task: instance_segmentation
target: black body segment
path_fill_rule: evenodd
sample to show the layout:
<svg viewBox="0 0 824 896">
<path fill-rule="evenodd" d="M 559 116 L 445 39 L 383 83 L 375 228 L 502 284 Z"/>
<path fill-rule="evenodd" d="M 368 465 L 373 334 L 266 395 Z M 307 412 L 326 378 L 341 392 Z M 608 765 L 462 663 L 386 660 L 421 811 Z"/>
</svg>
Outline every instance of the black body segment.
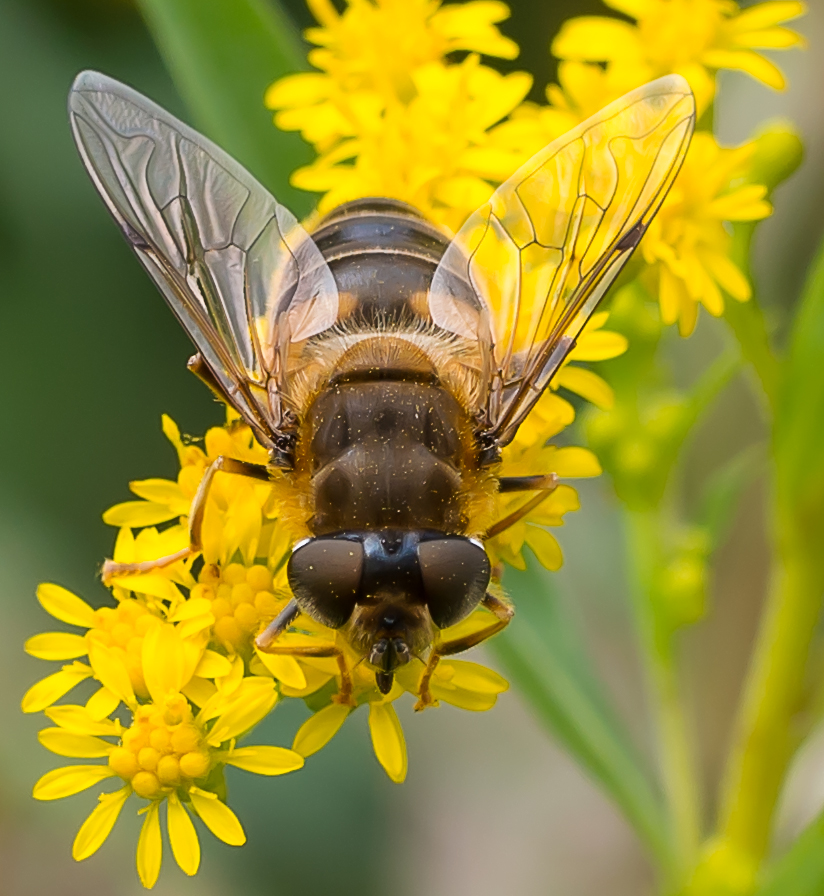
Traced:
<svg viewBox="0 0 824 896">
<path fill-rule="evenodd" d="M 339 319 L 361 325 L 385 326 L 402 322 L 411 325 L 416 318 L 431 321 L 427 298 L 433 275 L 449 243 L 444 234 L 422 217 L 414 208 L 396 200 L 381 198 L 367 198 L 348 203 L 333 210 L 311 235 L 333 273 L 341 299 Z M 467 300 L 478 305 L 474 294 L 467 288 Z"/>
<path fill-rule="evenodd" d="M 411 618 L 424 613 L 440 628 L 455 624 L 471 613 L 484 597 L 490 578 L 490 564 L 482 545 L 461 536 L 446 536 L 438 530 L 403 529 L 345 531 L 310 539 L 294 548 L 287 569 L 288 581 L 301 610 L 323 624 L 336 628 L 343 626 L 355 612 L 356 606 L 374 616 L 390 646 L 394 637 L 405 635 Z M 392 671 L 386 657 L 398 652 L 397 645 L 386 655 L 382 653 L 384 671 Z"/>
<path fill-rule="evenodd" d="M 314 513 L 309 525 L 316 536 L 347 529 L 417 528 L 438 529 L 445 532 L 461 532 L 462 521 L 458 495 L 461 485 L 461 431 L 468 427 L 465 413 L 448 391 L 431 384 L 392 380 L 345 383 L 333 386 L 320 394 L 309 410 L 304 431 L 310 446 Z"/>
</svg>

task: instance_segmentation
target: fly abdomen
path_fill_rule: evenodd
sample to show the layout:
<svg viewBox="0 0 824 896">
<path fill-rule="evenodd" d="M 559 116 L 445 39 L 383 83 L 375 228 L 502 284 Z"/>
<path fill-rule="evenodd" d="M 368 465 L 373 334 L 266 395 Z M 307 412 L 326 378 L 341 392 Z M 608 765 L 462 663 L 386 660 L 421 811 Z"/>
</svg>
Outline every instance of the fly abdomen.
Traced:
<svg viewBox="0 0 824 896">
<path fill-rule="evenodd" d="M 348 529 L 409 528 L 430 528 L 448 532 L 459 532 L 462 524 L 459 496 L 461 485 L 460 461 L 462 432 L 467 429 L 464 412 L 449 392 L 434 384 L 393 380 L 342 382 L 322 391 L 307 414 L 314 474 L 312 478 L 314 513 L 310 525 L 316 536 Z"/>
</svg>

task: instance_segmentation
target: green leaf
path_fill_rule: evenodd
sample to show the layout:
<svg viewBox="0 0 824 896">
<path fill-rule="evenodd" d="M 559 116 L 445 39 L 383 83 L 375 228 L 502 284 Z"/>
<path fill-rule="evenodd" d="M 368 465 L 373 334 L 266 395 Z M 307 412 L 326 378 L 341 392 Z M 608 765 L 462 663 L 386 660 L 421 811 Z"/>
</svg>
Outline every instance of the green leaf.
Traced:
<svg viewBox="0 0 824 896">
<path fill-rule="evenodd" d="M 754 896 L 819 896 L 824 890 L 824 816 L 820 816 L 801 835 L 784 855 L 768 869 L 765 879 Z"/>
<path fill-rule="evenodd" d="M 263 102 L 265 89 L 280 76 L 307 68 L 305 54 L 297 30 L 275 0 L 139 0 L 139 6 L 179 91 L 193 113 L 195 125 L 251 171 L 269 189 L 298 216 L 306 215 L 314 202 L 309 195 L 289 186 L 291 171 L 310 160 L 311 151 L 298 135 L 277 130 Z"/>
<path fill-rule="evenodd" d="M 774 432 L 774 453 L 776 465 L 776 495 L 779 514 L 792 530 L 783 533 L 792 538 L 800 538 L 814 551 L 820 564 L 823 554 L 816 548 L 824 534 L 824 401 L 824 244 L 822 244 L 805 285 L 790 337 L 787 355 L 783 367 Z"/>
<path fill-rule="evenodd" d="M 505 673 L 544 724 L 612 798 L 651 850 L 663 864 L 671 864 L 671 848 L 663 805 L 627 733 L 611 708 L 600 683 L 591 672 L 592 666 L 574 622 L 564 610 L 552 577 L 530 558 L 525 572 L 507 568 L 506 587 L 516 602 L 517 612 L 508 629 L 491 642 L 491 648 L 499 660 Z"/>
</svg>

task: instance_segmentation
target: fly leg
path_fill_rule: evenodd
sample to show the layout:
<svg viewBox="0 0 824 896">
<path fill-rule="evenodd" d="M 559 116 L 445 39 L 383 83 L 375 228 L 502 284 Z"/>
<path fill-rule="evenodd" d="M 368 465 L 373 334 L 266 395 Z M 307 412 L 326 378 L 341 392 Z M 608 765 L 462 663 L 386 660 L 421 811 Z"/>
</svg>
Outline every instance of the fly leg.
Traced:
<svg viewBox="0 0 824 896">
<path fill-rule="evenodd" d="M 264 652 L 271 654 L 298 657 L 327 658 L 335 658 L 341 675 L 341 685 L 339 691 L 333 698 L 333 702 L 344 705 L 354 707 L 355 703 L 353 696 L 353 684 L 351 674 L 342 651 L 335 644 L 303 645 L 280 645 L 271 643 L 267 646 L 259 648 Z"/>
<path fill-rule="evenodd" d="M 335 658 L 341 675 L 341 688 L 332 701 L 354 707 L 352 678 L 343 653 L 335 644 L 307 645 L 278 645 L 273 642 L 288 628 L 300 612 L 297 602 L 293 598 L 278 615 L 255 640 L 256 647 L 265 653 L 298 657 Z"/>
<path fill-rule="evenodd" d="M 255 640 L 256 647 L 266 653 L 273 643 L 291 624 L 299 614 L 300 610 L 296 600 L 292 598 L 287 605 L 257 637 Z"/>
<path fill-rule="evenodd" d="M 433 647 L 419 684 L 419 698 L 414 707 L 416 712 L 436 704 L 430 690 L 431 679 L 441 658 L 463 652 L 481 643 L 506 628 L 514 614 L 514 609 L 508 604 L 487 592 L 480 604 L 494 614 L 496 620 L 484 628 L 460 638 L 439 643 Z"/>
<path fill-rule="evenodd" d="M 270 478 L 269 469 L 264 465 L 251 463 L 219 455 L 206 470 L 191 505 L 189 516 L 189 546 L 175 553 L 153 560 L 134 563 L 119 563 L 106 559 L 101 570 L 104 583 L 108 584 L 112 578 L 148 572 L 163 568 L 200 552 L 202 548 L 201 535 L 207 498 L 216 474 L 222 472 L 240 475 L 268 482 Z"/>
<path fill-rule="evenodd" d="M 486 538 L 491 538 L 501 533 L 519 521 L 542 503 L 557 487 L 559 483 L 556 473 L 545 475 L 501 478 L 499 489 L 502 493 L 531 490 L 539 492 L 537 494 L 514 511 L 490 527 L 486 534 Z"/>
</svg>

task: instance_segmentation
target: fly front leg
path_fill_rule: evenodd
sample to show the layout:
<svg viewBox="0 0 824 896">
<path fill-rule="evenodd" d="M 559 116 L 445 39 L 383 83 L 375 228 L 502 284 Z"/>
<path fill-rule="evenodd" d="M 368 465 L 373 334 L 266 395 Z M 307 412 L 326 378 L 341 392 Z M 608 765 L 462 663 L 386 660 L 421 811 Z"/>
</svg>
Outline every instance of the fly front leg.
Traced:
<svg viewBox="0 0 824 896">
<path fill-rule="evenodd" d="M 457 654 L 476 646 L 506 628 L 514 614 L 514 609 L 508 604 L 488 592 L 480 604 L 496 616 L 496 621 L 477 631 L 456 639 L 442 642 L 433 646 L 419 684 L 419 698 L 414 707 L 416 712 L 436 704 L 430 689 L 432 677 L 442 657 Z"/>
<path fill-rule="evenodd" d="M 276 639 L 287 629 L 300 613 L 300 609 L 294 597 L 286 606 L 255 639 L 255 644 L 258 649 L 266 652 Z"/>
<path fill-rule="evenodd" d="M 499 491 L 503 493 L 510 493 L 516 491 L 537 491 L 537 494 L 514 511 L 492 526 L 486 533 L 486 538 L 493 538 L 521 520 L 546 500 L 559 485 L 559 480 L 557 474 L 551 473 L 546 475 L 542 475 L 519 477 L 504 477 L 499 480 Z"/>
<path fill-rule="evenodd" d="M 341 685 L 338 693 L 333 698 L 333 702 L 352 707 L 356 706 L 353 696 L 353 684 L 352 677 L 343 652 L 335 644 L 307 645 L 282 645 L 269 643 L 266 647 L 261 646 L 258 640 L 258 647 L 265 653 L 298 657 L 325 658 L 335 658 L 341 675 Z"/>
<path fill-rule="evenodd" d="M 109 584 L 112 578 L 150 572 L 161 569 L 199 553 L 202 549 L 201 535 L 206 503 L 215 475 L 219 472 L 235 474 L 268 482 L 271 478 L 268 468 L 264 465 L 256 464 L 219 455 L 207 469 L 192 502 L 189 514 L 189 546 L 173 554 L 152 560 L 134 563 L 119 563 L 106 559 L 102 568 L 102 577 L 105 584 Z"/>
</svg>

